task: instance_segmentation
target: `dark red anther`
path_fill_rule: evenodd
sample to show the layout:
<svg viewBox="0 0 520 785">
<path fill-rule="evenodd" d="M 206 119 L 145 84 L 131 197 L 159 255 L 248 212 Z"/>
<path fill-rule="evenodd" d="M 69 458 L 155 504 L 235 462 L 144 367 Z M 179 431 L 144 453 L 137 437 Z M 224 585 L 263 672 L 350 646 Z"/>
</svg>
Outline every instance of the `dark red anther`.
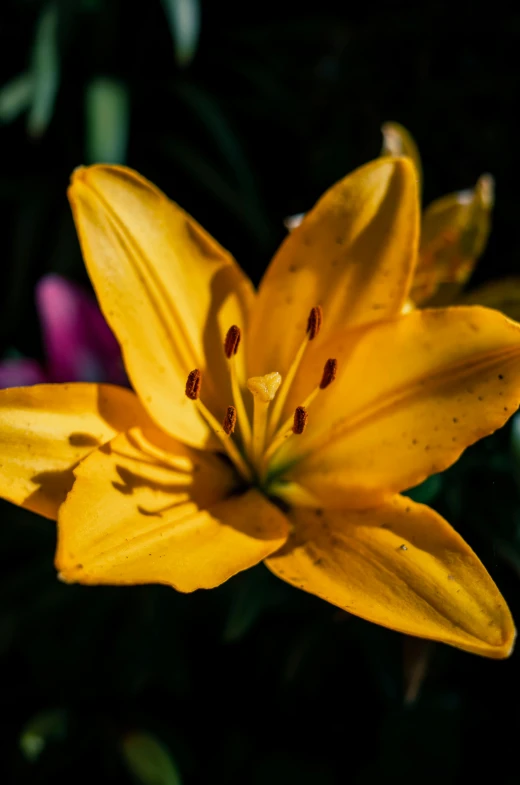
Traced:
<svg viewBox="0 0 520 785">
<path fill-rule="evenodd" d="M 324 367 L 323 374 L 321 381 L 319 386 L 322 390 L 326 388 L 335 380 L 337 373 L 337 359 L 328 359 Z"/>
<path fill-rule="evenodd" d="M 298 406 L 294 412 L 293 429 L 293 433 L 298 435 L 303 433 L 306 427 L 308 419 L 308 413 L 304 406 Z"/>
<path fill-rule="evenodd" d="M 197 400 L 200 395 L 201 384 L 202 380 L 202 376 L 200 370 L 195 369 L 189 373 L 188 378 L 186 384 L 185 393 L 188 398 L 192 400 Z"/>
</svg>

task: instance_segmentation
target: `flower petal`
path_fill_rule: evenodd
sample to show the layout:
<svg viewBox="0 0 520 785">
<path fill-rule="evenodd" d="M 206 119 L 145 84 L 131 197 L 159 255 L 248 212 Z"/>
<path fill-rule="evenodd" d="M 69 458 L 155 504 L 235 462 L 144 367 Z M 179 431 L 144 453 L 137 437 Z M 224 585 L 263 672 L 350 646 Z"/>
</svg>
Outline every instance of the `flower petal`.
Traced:
<svg viewBox="0 0 520 785">
<path fill-rule="evenodd" d="M 107 385 L 85 384 L 62 384 L 9 389 L 0 392 L 0 495 L 7 500 L 52 519 L 56 519 L 59 506 L 64 500 L 73 483 L 72 469 L 93 450 L 113 438 L 115 434 L 137 424 L 150 422 L 136 395 L 128 390 Z"/>
<path fill-rule="evenodd" d="M 520 277 L 516 276 L 512 276 L 488 282 L 459 296 L 457 302 L 465 305 L 476 304 L 481 305 L 498 310 L 510 318 L 516 321 L 520 321 Z"/>
<path fill-rule="evenodd" d="M 382 125 L 381 130 L 383 137 L 383 143 L 381 153 L 382 156 L 408 156 L 414 163 L 418 176 L 419 191 L 421 190 L 423 173 L 422 172 L 422 165 L 419 150 L 415 141 L 412 136 L 405 127 L 398 123 L 394 122 L 386 122 Z"/>
<path fill-rule="evenodd" d="M 426 210 L 423 217 L 419 258 L 411 293 L 411 297 L 414 302 L 423 306 L 451 304 L 472 273 L 475 265 L 485 248 L 490 231 L 491 215 L 494 199 L 494 183 L 491 175 L 482 175 L 474 188 L 446 196 L 432 203 Z"/>
<path fill-rule="evenodd" d="M 122 363 L 121 354 L 117 342 L 93 299 L 77 285 L 56 274 L 47 274 L 38 282 L 35 294 L 47 356 L 47 362 L 50 378 L 55 382 L 85 381 L 90 382 L 110 382 L 123 385 L 127 382 Z"/>
<path fill-rule="evenodd" d="M 473 653 L 497 659 L 507 657 L 511 652 L 515 636 L 514 624 L 505 601 L 482 564 L 470 548 L 444 519 L 431 509 L 398 495 L 382 507 L 358 511 L 293 510 L 288 516 L 295 526 L 294 533 L 282 550 L 267 559 L 266 564 L 272 572 L 285 581 L 367 620 L 405 633 L 446 643 Z"/>
<path fill-rule="evenodd" d="M 520 399 L 520 326 L 493 310 L 473 306 L 447 309 L 418 310 L 391 322 L 377 324 L 361 332 L 357 341 L 346 331 L 323 347 L 323 357 L 338 357 L 338 377 L 310 409 L 306 433 L 288 440 L 275 457 L 275 468 L 301 460 L 287 475 L 323 501 L 324 506 L 374 506 L 392 494 L 413 486 L 452 464 L 467 446 L 502 426 L 517 409 Z M 300 386 L 301 400 L 306 397 Z"/>
<path fill-rule="evenodd" d="M 416 175 L 412 162 L 405 158 L 381 158 L 357 170 L 332 187 L 286 238 L 272 261 L 262 281 L 251 321 L 250 344 L 253 350 L 249 358 L 250 375 L 262 375 L 273 370 L 285 375 L 305 335 L 308 316 L 312 307 L 321 305 L 323 309 L 323 324 L 320 340 L 342 325 L 354 326 L 392 317 L 399 313 L 406 299 L 416 258 L 419 212 Z"/>
<path fill-rule="evenodd" d="M 198 224 L 154 186 L 136 173 L 122 167 L 99 165 L 75 170 L 69 195 L 86 265 L 103 312 L 121 345 L 128 374 L 134 387 L 151 415 L 161 427 L 180 439 L 197 446 L 207 444 L 209 429 L 184 393 L 187 374 L 196 367 L 204 373 L 204 402 L 218 419 L 222 419 L 231 400 L 229 376 L 222 346 L 226 331 L 233 323 L 244 329 L 253 295 L 251 285 L 230 256 Z M 223 308 L 226 316 L 225 329 L 220 324 Z"/>
<path fill-rule="evenodd" d="M 45 372 L 41 366 L 36 360 L 29 358 L 9 358 L 0 362 L 0 388 L 3 389 L 11 387 L 26 386 L 42 383 L 47 381 Z"/>
<path fill-rule="evenodd" d="M 59 513 L 59 538 L 56 564 L 63 580 L 88 584 L 127 584 L 164 583 L 184 592 L 217 586 L 236 573 L 256 564 L 283 544 L 287 539 L 288 525 L 285 516 L 256 490 L 234 496 L 229 495 L 236 480 L 227 463 L 212 454 L 195 451 L 169 439 L 170 445 L 161 434 L 132 432 L 121 435 L 93 454 L 76 469 L 76 483 Z"/>
</svg>

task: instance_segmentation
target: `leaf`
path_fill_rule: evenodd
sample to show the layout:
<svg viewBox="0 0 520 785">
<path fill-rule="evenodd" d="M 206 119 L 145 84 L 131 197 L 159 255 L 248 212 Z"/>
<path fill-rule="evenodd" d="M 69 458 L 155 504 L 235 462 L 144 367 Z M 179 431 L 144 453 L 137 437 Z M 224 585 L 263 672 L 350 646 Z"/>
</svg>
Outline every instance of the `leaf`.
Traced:
<svg viewBox="0 0 520 785">
<path fill-rule="evenodd" d="M 181 140 L 169 137 L 162 140 L 163 152 L 188 174 L 199 187 L 204 189 L 220 202 L 232 214 L 244 224 L 261 248 L 268 248 L 272 239 L 268 222 L 264 214 L 254 203 L 252 204 L 215 169 L 213 165 L 205 160 L 199 152 Z"/>
<path fill-rule="evenodd" d="M 512 468 L 514 478 L 518 485 L 520 485 L 520 413 L 516 413 L 511 419 L 510 442 L 510 448 Z"/>
<path fill-rule="evenodd" d="M 416 638 L 409 636 L 403 636 L 403 699 L 404 705 L 409 706 L 415 704 L 420 694 L 426 677 L 430 667 L 435 645 L 432 641 Z"/>
<path fill-rule="evenodd" d="M 29 107 L 32 99 L 34 82 L 32 75 L 28 72 L 23 72 L 4 85 L 0 90 L 0 123 L 8 123 L 14 120 L 24 111 Z"/>
<path fill-rule="evenodd" d="M 239 641 L 251 630 L 265 611 L 279 604 L 282 591 L 282 584 L 278 581 L 273 581 L 270 573 L 263 568 L 249 570 L 236 578 L 234 582 L 234 590 L 230 604 L 228 616 L 222 634 L 222 641 L 227 644 Z"/>
<path fill-rule="evenodd" d="M 254 175 L 245 155 L 239 139 L 221 109 L 218 102 L 204 90 L 192 84 L 182 83 L 175 87 L 176 94 L 189 108 L 198 119 L 203 130 L 208 131 L 212 142 L 215 144 L 227 165 L 230 173 L 236 181 L 245 199 L 254 204 L 258 204 L 258 193 Z"/>
<path fill-rule="evenodd" d="M 175 50 L 175 56 L 179 66 L 184 67 L 190 64 L 196 52 L 199 39 L 201 10 L 199 0 L 163 0 L 164 9 L 168 20 Z"/>
<path fill-rule="evenodd" d="M 128 142 L 130 115 L 130 103 L 127 85 L 119 80 L 106 77 L 100 77 L 90 81 L 86 88 L 85 99 L 86 125 L 86 157 L 87 163 L 99 163 L 120 164 L 125 162 Z"/>
<path fill-rule="evenodd" d="M 31 75 L 33 82 L 33 97 L 27 123 L 27 131 L 30 136 L 37 138 L 44 134 L 52 118 L 56 96 L 59 85 L 60 71 L 57 41 L 58 14 L 57 7 L 53 2 L 45 6 L 38 22 L 32 52 Z"/>
<path fill-rule="evenodd" d="M 443 484 L 443 479 L 441 475 L 438 474 L 432 475 L 419 485 L 407 491 L 406 494 L 415 501 L 424 504 L 431 505 L 440 492 Z"/>
<path fill-rule="evenodd" d="M 31 762 L 35 762 L 39 757 L 49 742 L 63 739 L 66 733 L 67 727 L 67 716 L 64 710 L 55 709 L 42 712 L 34 716 L 25 726 L 20 736 L 19 742 L 20 748 L 25 757 Z"/>
<path fill-rule="evenodd" d="M 152 735 L 145 732 L 136 732 L 126 736 L 122 744 L 125 761 L 130 772 L 134 775 L 138 782 L 144 785 L 183 785 L 176 766 L 167 748 Z"/>
</svg>

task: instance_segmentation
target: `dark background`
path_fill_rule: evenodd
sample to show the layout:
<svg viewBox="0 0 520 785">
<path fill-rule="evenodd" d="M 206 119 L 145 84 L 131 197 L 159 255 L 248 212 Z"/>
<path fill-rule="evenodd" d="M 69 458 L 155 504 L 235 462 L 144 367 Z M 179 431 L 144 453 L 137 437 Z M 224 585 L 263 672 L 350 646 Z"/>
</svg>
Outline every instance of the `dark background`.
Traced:
<svg viewBox="0 0 520 785">
<path fill-rule="evenodd" d="M 43 127 L 28 129 L 27 111 L 0 125 L 0 352 L 43 356 L 33 298 L 34 285 L 44 272 L 56 271 L 88 286 L 64 192 L 72 169 L 90 158 L 92 116 L 84 97 L 93 78 L 109 77 L 128 98 L 129 114 L 118 117 L 104 138 L 129 130 L 125 161 L 162 187 L 234 253 L 256 283 L 284 233 L 283 217 L 308 208 L 324 189 L 353 168 L 380 154 L 380 125 L 386 120 L 400 121 L 414 134 L 423 155 L 425 203 L 451 191 L 471 186 L 484 170 L 496 176 L 497 198 L 491 241 L 472 281 L 478 283 L 517 271 L 520 251 L 518 105 L 520 13 L 490 3 L 481 12 L 471 3 L 319 2 L 308 12 L 304 3 L 267 2 L 249 7 L 226 0 L 201 2 L 201 33 L 191 62 L 182 66 L 165 10 L 174 1 L 59 0 L 55 4 L 60 74 L 56 100 Z M 404 654 L 415 654 L 402 636 L 367 624 L 277 581 L 261 566 L 213 591 L 181 596 L 164 587 L 116 589 L 61 585 L 53 570 L 54 524 L 4 503 L 0 508 L 0 777 L 8 783 L 111 783 L 251 785 L 416 783 L 462 783 L 485 772 L 493 785 L 520 783 L 518 756 L 520 652 L 505 662 L 492 662 L 439 645 L 428 649 L 429 665 L 418 699 L 405 701 L 409 672 Z M 468 451 L 456 467 L 413 492 L 447 516 L 481 556 L 520 621 L 520 471 L 508 427 Z M 39 0 L 3 0 L 0 12 L 0 85 L 8 83 L 34 63 L 36 30 L 47 5 Z M 153 758 L 156 772 L 143 771 L 146 754 Z"/>
</svg>

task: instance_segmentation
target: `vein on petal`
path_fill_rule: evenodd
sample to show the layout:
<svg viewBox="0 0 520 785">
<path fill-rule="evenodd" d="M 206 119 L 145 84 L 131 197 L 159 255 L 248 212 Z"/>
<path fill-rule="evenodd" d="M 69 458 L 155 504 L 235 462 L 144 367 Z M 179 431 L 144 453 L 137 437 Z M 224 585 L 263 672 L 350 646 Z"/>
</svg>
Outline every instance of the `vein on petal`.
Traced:
<svg viewBox="0 0 520 785">
<path fill-rule="evenodd" d="M 397 388 L 391 394 L 383 395 L 351 415 L 333 424 L 330 430 L 317 436 L 306 453 L 314 455 L 318 451 L 329 448 L 334 443 L 351 433 L 365 426 L 372 424 L 382 417 L 418 398 L 425 397 L 431 392 L 455 380 L 462 381 L 476 371 L 491 371 L 495 368 L 502 367 L 508 360 L 517 358 L 520 353 L 520 349 L 513 347 L 498 352 L 492 351 L 472 361 L 468 361 L 464 364 L 456 363 L 451 366 L 445 367 L 435 373 L 429 373 Z"/>
</svg>

